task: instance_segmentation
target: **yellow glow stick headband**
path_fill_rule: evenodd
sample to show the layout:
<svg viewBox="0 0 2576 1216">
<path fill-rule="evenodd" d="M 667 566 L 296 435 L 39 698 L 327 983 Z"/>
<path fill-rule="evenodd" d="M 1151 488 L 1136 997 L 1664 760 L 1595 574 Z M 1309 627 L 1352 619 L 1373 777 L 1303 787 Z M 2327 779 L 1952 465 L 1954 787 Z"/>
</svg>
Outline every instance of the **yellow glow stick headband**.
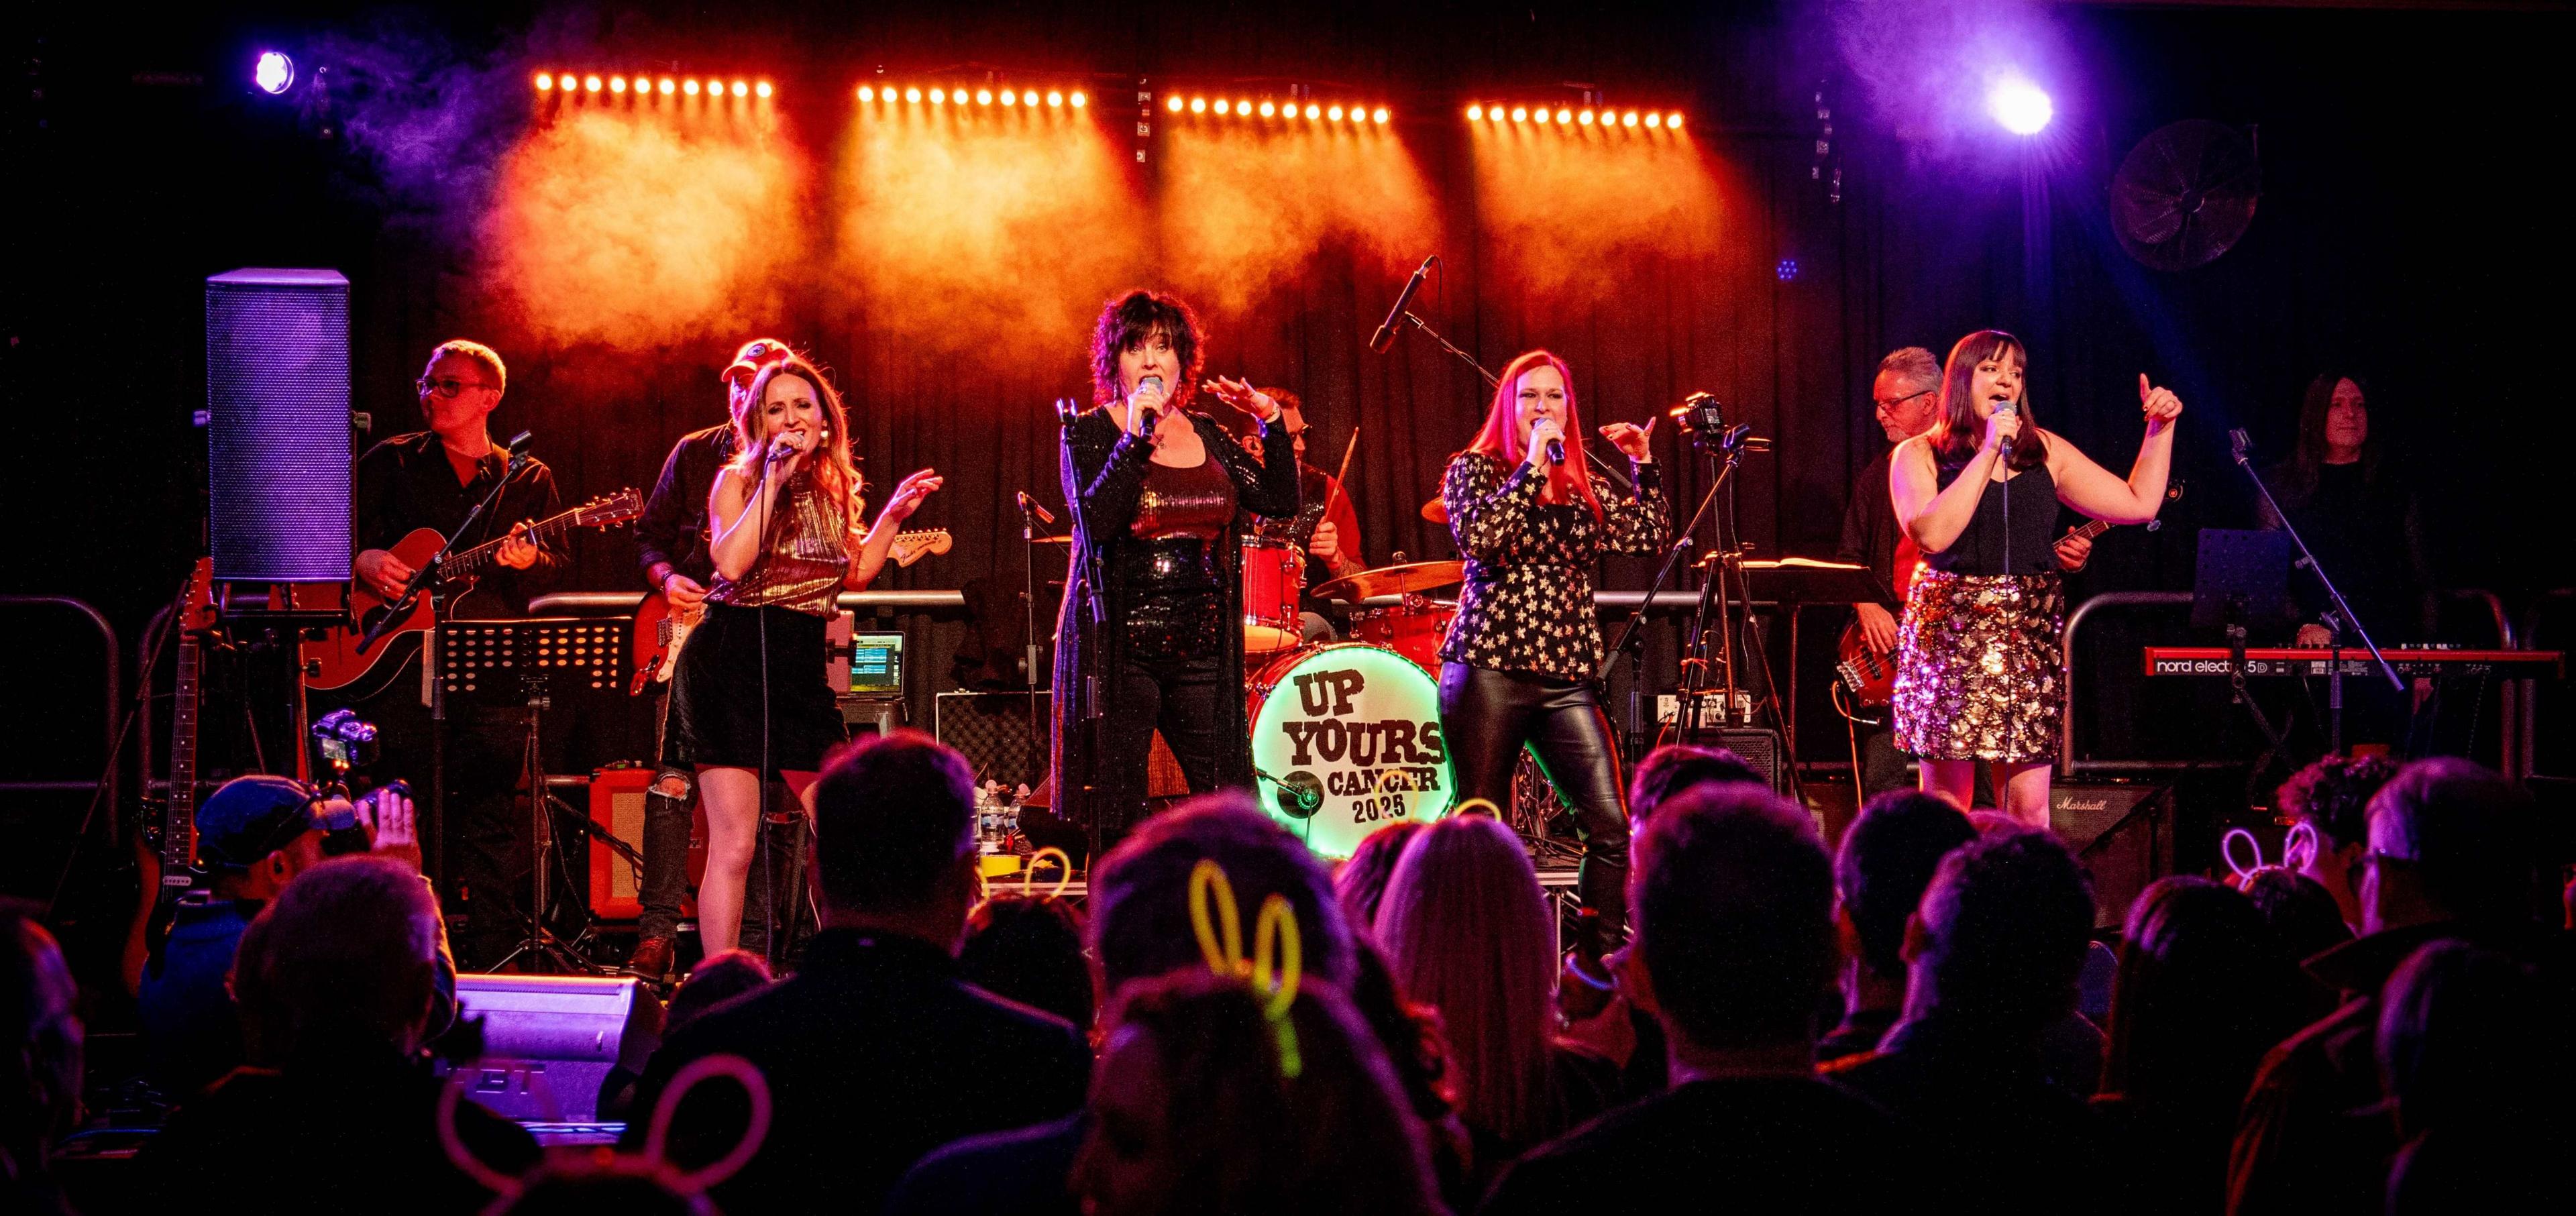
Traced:
<svg viewBox="0 0 2576 1216">
<path fill-rule="evenodd" d="M 1302 940 L 1293 910 L 1285 897 L 1274 892 L 1265 899 L 1255 928 L 1255 953 L 1251 961 L 1243 957 L 1238 903 L 1221 866 L 1212 859 L 1201 859 L 1191 874 L 1188 899 L 1193 929 L 1211 970 L 1221 976 L 1246 980 L 1264 999 L 1264 1013 L 1274 1032 L 1283 1079 L 1296 1079 L 1303 1071 L 1291 1014 L 1302 974 Z M 1211 890 L 1217 912 L 1211 918 Z"/>
</svg>

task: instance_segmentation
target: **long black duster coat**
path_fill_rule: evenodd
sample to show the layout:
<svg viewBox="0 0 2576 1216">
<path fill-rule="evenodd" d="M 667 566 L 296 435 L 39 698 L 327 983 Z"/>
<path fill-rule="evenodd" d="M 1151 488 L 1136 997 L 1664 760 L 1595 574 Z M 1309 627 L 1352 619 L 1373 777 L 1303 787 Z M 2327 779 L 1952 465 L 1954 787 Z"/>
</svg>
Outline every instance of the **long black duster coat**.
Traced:
<svg viewBox="0 0 2576 1216">
<path fill-rule="evenodd" d="M 1060 467 L 1063 493 L 1079 510 L 1067 590 L 1059 617 L 1054 668 L 1052 771 L 1056 814 L 1071 823 L 1089 825 L 1105 809 L 1115 830 L 1144 803 L 1146 790 L 1112 774 L 1119 767 L 1091 754 L 1094 735 L 1084 717 L 1086 676 L 1114 671 L 1124 658 L 1128 593 L 1117 576 L 1121 546 L 1128 542 L 1153 447 L 1147 438 L 1127 435 L 1104 407 L 1079 415 L 1064 431 Z M 1186 413 L 1211 458 L 1223 461 L 1245 510 L 1271 517 L 1293 516 L 1299 508 L 1298 470 L 1293 448 L 1279 423 L 1264 428 L 1264 457 L 1258 462 L 1207 413 Z M 1221 699 L 1219 781 L 1227 787 L 1249 786 L 1253 779 L 1244 700 Z M 1221 659 L 1220 688 L 1246 686 L 1241 631 L 1230 630 Z M 1218 570 L 1240 571 L 1240 530 L 1230 526 L 1220 540 Z M 1226 620 L 1241 619 L 1241 580 L 1231 578 L 1220 592 Z M 1105 622 L 1096 626 L 1089 614 L 1089 581 L 1095 570 L 1102 576 Z M 1116 713 L 1114 680 L 1097 683 L 1103 713 Z"/>
</svg>

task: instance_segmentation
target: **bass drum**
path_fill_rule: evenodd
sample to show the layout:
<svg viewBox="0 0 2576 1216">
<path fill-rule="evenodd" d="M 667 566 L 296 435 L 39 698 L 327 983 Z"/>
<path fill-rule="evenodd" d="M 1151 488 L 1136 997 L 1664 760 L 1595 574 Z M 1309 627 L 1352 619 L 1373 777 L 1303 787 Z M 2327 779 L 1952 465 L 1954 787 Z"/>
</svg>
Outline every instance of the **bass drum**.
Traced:
<svg viewBox="0 0 2576 1216">
<path fill-rule="evenodd" d="M 1407 657 L 1377 646 L 1345 643 L 1304 648 L 1279 656 L 1260 668 L 1250 690 L 1251 750 L 1262 809 L 1324 857 L 1346 860 L 1368 834 L 1396 822 L 1431 822 L 1449 813 L 1455 793 L 1438 715 L 1436 682 Z"/>
</svg>

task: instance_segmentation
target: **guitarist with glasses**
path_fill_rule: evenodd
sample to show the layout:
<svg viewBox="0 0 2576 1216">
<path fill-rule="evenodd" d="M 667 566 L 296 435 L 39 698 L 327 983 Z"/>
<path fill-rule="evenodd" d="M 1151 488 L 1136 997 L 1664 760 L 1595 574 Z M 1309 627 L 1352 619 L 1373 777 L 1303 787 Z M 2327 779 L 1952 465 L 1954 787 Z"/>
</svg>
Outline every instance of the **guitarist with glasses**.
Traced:
<svg viewBox="0 0 2576 1216">
<path fill-rule="evenodd" d="M 390 601 L 399 598 L 416 569 L 392 550 L 415 529 L 429 528 L 450 539 L 452 553 L 499 539 L 491 561 L 471 583 L 433 588 L 440 620 L 523 617 L 531 599 L 547 590 L 568 561 L 557 544 L 528 534 L 530 522 L 557 514 L 561 499 L 548 466 L 530 457 L 512 474 L 507 451 L 491 439 L 488 420 L 506 390 L 506 369 L 498 353 L 479 343 L 456 339 L 436 347 L 415 387 L 427 430 L 393 436 L 373 446 L 357 461 L 352 508 L 356 531 L 353 573 L 368 589 Z M 518 711 L 451 711 L 444 760 L 450 822 L 437 827 L 447 854 L 445 907 L 466 914 L 458 950 L 473 966 L 492 963 L 516 941 L 529 860 L 524 810 L 517 801 L 525 725 Z M 384 745 L 376 772 L 421 783 L 429 774 L 433 740 L 417 652 L 381 690 L 342 705 L 379 726 Z M 454 532 L 505 475 L 509 478 L 493 508 L 463 537 Z M 335 706 L 314 705 L 315 716 Z"/>
<path fill-rule="evenodd" d="M 764 337 L 744 344 L 720 375 L 726 394 L 729 421 L 684 435 L 669 453 L 636 527 L 639 560 L 646 583 L 657 593 L 666 639 L 675 633 L 674 625 L 694 625 L 715 576 L 707 507 L 717 473 L 736 456 L 736 429 L 747 407 L 749 387 L 762 370 L 793 356 L 787 343 Z M 638 942 L 628 966 L 637 974 L 659 979 L 672 971 L 682 902 L 687 893 L 686 865 L 696 793 L 693 767 L 675 757 L 667 729 L 658 731 L 658 772 L 645 800 Z M 764 920 L 744 935 L 750 940 L 767 941 Z M 745 909 L 749 919 L 762 920 L 766 909 L 756 906 Z M 667 727 L 668 696 L 664 696 L 661 716 Z M 639 670 L 639 686 L 649 681 Z"/>
</svg>

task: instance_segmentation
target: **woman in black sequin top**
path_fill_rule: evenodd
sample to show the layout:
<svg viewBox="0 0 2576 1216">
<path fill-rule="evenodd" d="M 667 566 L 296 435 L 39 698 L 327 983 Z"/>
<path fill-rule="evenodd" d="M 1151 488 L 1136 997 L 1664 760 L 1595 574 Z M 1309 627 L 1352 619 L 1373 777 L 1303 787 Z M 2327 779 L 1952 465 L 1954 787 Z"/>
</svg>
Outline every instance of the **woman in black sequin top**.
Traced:
<svg viewBox="0 0 2576 1216">
<path fill-rule="evenodd" d="M 2057 505 L 2123 525 L 2154 519 L 2164 496 L 2180 399 L 2142 374 L 2137 382 L 2146 433 L 2126 481 L 2099 467 L 2062 435 L 2039 428 L 2027 414 L 2024 346 L 2009 333 L 1987 329 L 1960 339 L 1945 362 L 1940 423 L 1893 449 L 1890 496 L 1899 523 L 1922 550 L 1926 567 L 1912 582 L 1898 632 L 1893 734 L 1899 749 L 1920 757 L 1920 788 L 1969 806 L 1978 761 L 1987 761 L 2002 809 L 2027 827 L 2048 827 L 2050 770 L 2062 729 L 2064 688 L 2061 647 L 2064 593 L 2053 545 Z"/>
<path fill-rule="evenodd" d="M 1278 403 L 1239 380 L 1201 379 L 1200 332 L 1188 307 L 1166 294 L 1135 290 L 1112 302 L 1097 322 L 1093 346 L 1095 407 L 1065 424 L 1061 473 L 1066 499 L 1076 507 L 1076 552 L 1059 622 L 1055 683 L 1054 812 L 1021 817 L 1032 838 L 1079 855 L 1094 827 L 1104 845 L 1117 839 L 1143 811 L 1151 737 L 1159 729 L 1195 792 L 1253 782 L 1245 704 L 1238 508 L 1262 515 L 1293 516 L 1300 506 L 1296 460 Z M 1210 415 L 1185 408 L 1200 388 L 1258 421 L 1267 442 L 1263 458 L 1252 457 Z"/>
<path fill-rule="evenodd" d="M 1651 429 L 1613 422 L 1598 433 L 1631 460 L 1637 492 L 1632 498 L 1605 493 L 1587 473 L 1569 368 L 1553 354 L 1535 350 L 1516 359 L 1503 372 L 1483 429 L 1469 448 L 1452 459 L 1443 478 L 1442 499 L 1467 570 L 1458 610 L 1440 651 L 1439 707 L 1459 797 L 1507 807 L 1517 756 L 1525 744 L 1533 748 L 1552 782 L 1572 800 L 1585 851 L 1578 887 L 1608 944 L 1624 930 L 1628 832 L 1617 751 L 1593 681 L 1604 649 L 1593 596 L 1595 566 L 1602 553 L 1651 554 L 1661 548 L 1670 513 L 1649 448 Z M 1551 440 L 1562 445 L 1564 461 L 1550 458 Z"/>
</svg>

